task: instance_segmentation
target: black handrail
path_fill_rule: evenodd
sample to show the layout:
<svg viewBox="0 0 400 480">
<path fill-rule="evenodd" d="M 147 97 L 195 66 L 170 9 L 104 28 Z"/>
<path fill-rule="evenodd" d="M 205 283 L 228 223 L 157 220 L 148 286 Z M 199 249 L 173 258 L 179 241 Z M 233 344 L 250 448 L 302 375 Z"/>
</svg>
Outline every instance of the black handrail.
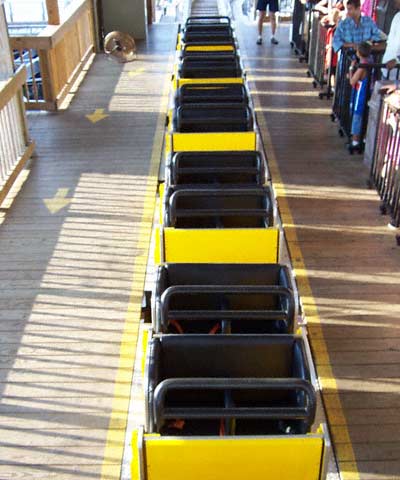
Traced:
<svg viewBox="0 0 400 480">
<path fill-rule="evenodd" d="M 270 223 L 272 215 L 272 204 L 269 188 L 258 188 L 216 189 L 208 188 L 204 189 L 186 188 L 184 189 L 175 191 L 170 195 L 166 206 L 168 209 L 168 215 L 171 225 L 175 225 L 178 217 L 185 217 L 189 213 L 194 217 L 211 215 L 216 216 L 246 215 L 263 216 L 268 217 Z M 266 202 L 265 208 L 262 209 L 258 208 L 252 209 L 246 208 L 240 209 L 222 208 L 208 209 L 177 209 L 177 202 L 184 197 L 204 197 L 208 198 L 213 197 L 243 197 L 250 196 L 263 198 Z"/>
<path fill-rule="evenodd" d="M 295 304 L 292 290 L 286 287 L 274 285 L 265 286 L 261 285 L 195 285 L 193 286 L 183 285 L 169 287 L 162 293 L 160 301 L 161 319 L 161 327 L 163 331 L 167 331 L 168 324 L 171 319 L 180 319 L 200 321 L 209 320 L 228 320 L 232 321 L 247 320 L 267 321 L 276 320 L 288 321 L 288 331 L 293 331 Z M 227 310 L 213 309 L 191 310 L 171 310 L 170 307 L 171 300 L 175 297 L 182 295 L 194 295 L 196 294 L 220 294 L 231 295 L 248 294 L 252 295 L 257 294 L 279 296 L 284 296 L 287 301 L 287 313 L 283 310 Z"/>
<path fill-rule="evenodd" d="M 216 21 L 219 20 L 226 21 L 226 23 L 230 25 L 231 21 L 229 17 L 227 16 L 189 16 L 186 21 L 186 25 L 200 23 L 204 22 L 206 20 Z"/>
<path fill-rule="evenodd" d="M 157 430 L 159 432 L 165 420 L 178 418 L 187 419 L 227 419 L 231 418 L 240 419 L 296 420 L 305 420 L 308 430 L 314 422 L 316 410 L 316 397 L 314 388 L 309 381 L 298 378 L 171 378 L 161 381 L 154 390 L 153 405 L 153 413 Z M 166 395 L 173 390 L 228 390 L 251 390 L 286 391 L 303 392 L 307 400 L 305 407 L 228 407 L 170 407 L 165 405 Z"/>
</svg>

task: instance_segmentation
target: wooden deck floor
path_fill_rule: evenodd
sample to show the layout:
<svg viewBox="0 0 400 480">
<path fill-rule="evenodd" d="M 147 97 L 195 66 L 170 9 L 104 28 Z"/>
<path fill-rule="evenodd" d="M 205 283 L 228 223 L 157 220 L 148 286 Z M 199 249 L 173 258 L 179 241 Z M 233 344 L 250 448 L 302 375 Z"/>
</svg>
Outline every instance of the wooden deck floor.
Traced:
<svg viewBox="0 0 400 480">
<path fill-rule="evenodd" d="M 360 156 L 350 156 L 329 117 L 330 102 L 318 99 L 305 73 L 307 68 L 297 60 L 290 48 L 288 26 L 281 25 L 279 34 L 280 46 L 272 47 L 266 31 L 264 46 L 256 46 L 256 28 L 242 23 L 240 43 L 250 79 L 257 90 L 256 101 L 260 111 L 259 116 L 288 241 L 307 317 L 318 373 L 324 390 L 323 395 L 342 478 L 352 480 L 400 479 L 400 348 L 400 249 L 396 245 L 394 232 L 387 228 L 388 219 L 379 215 L 379 200 L 375 191 L 366 189 L 367 172 Z"/>
<path fill-rule="evenodd" d="M 55 114 L 34 114 L 29 116 L 31 132 L 37 143 L 37 157 L 32 164 L 27 180 L 11 205 L 2 205 L 0 234 L 0 479 L 119 479 L 134 353 L 133 349 L 138 321 L 153 208 L 145 210 L 147 197 L 154 200 L 157 172 L 149 172 L 152 157 L 159 160 L 160 136 L 155 136 L 169 60 L 176 34 L 172 25 L 164 25 L 153 30 L 137 61 L 123 66 L 98 55 L 69 109 Z M 93 123 L 85 116 L 103 108 L 106 118 Z M 53 199 L 46 207 L 45 199 Z"/>
<path fill-rule="evenodd" d="M 38 154 L 26 181 L 11 207 L 2 205 L 0 233 L 0 398 L 0 479 L 119 479 L 134 352 L 128 348 L 134 341 L 148 238 L 140 227 L 150 228 L 152 211 L 145 210 L 147 196 L 152 196 L 154 182 L 149 190 L 149 170 L 168 58 L 174 35 L 169 24 L 155 31 L 144 58 L 123 67 L 98 57 L 67 112 L 31 115 L 32 134 L 38 143 Z M 365 188 L 366 173 L 359 156 L 349 157 L 329 118 L 329 102 L 318 100 L 304 69 L 288 47 L 288 29 L 281 26 L 279 47 L 255 46 L 256 30 L 242 24 L 240 45 L 256 88 L 262 128 L 305 311 L 309 321 L 313 350 L 324 391 L 324 399 L 342 478 L 352 480 L 400 479 L 400 387 L 399 383 L 400 357 L 398 345 L 400 334 L 400 252 L 384 218 L 378 215 L 378 196 Z M 108 117 L 93 124 L 84 116 L 102 108 Z M 49 205 L 57 211 L 51 214 L 44 201 L 58 195 L 59 199 Z"/>
</svg>

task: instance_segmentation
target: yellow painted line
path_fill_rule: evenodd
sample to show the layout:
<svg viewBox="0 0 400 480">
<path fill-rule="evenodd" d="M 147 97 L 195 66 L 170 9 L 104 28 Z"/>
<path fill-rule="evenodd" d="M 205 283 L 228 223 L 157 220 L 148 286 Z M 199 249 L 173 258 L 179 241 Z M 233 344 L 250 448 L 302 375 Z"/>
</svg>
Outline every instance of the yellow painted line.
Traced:
<svg viewBox="0 0 400 480">
<path fill-rule="evenodd" d="M 145 69 L 146 68 L 142 67 L 135 70 L 129 71 L 128 75 L 130 76 L 128 77 L 134 77 L 140 75 L 145 72 Z"/>
<path fill-rule="evenodd" d="M 152 149 L 150 165 L 146 183 L 146 187 L 138 240 L 137 244 L 142 253 L 136 256 L 134 262 L 130 296 L 126 314 L 119 355 L 119 365 L 115 380 L 114 394 L 110 419 L 107 435 L 101 473 L 101 480 L 119 479 L 122 465 L 131 388 L 131 384 L 135 361 L 142 300 L 150 243 L 153 217 L 156 201 L 156 195 L 158 183 L 158 171 L 161 158 L 165 125 L 165 117 L 168 105 L 170 71 L 165 78 L 158 119 Z M 173 62 L 170 56 L 169 63 Z"/>
<path fill-rule="evenodd" d="M 342 480 L 359 480 L 360 477 L 348 428 L 338 391 L 337 381 L 333 373 L 328 350 L 322 329 L 321 321 L 309 281 L 303 255 L 299 243 L 294 220 L 288 203 L 286 190 L 280 172 L 270 133 L 264 115 L 256 87 L 253 82 L 251 91 L 255 109 L 258 113 L 257 120 L 262 133 L 270 171 L 282 221 L 294 271 L 295 271 L 299 294 L 304 314 L 310 330 L 311 344 L 314 345 L 314 337 L 318 336 L 318 348 L 313 351 L 318 375 L 326 407 L 326 412 L 331 431 L 335 433 L 335 425 L 340 424 L 340 442 L 346 444 L 345 456 L 341 456 L 344 450 L 339 448 L 335 451 Z M 329 408 L 334 404 L 334 412 Z M 329 402 L 325 401 L 327 397 Z"/>
</svg>

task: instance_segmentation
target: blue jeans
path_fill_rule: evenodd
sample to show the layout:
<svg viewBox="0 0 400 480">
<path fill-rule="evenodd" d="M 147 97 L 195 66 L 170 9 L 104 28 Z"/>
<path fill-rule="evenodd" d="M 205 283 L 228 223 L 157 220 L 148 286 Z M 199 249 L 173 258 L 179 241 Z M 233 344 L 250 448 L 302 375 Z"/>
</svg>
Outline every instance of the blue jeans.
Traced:
<svg viewBox="0 0 400 480">
<path fill-rule="evenodd" d="M 353 115 L 351 129 L 351 134 L 354 135 L 361 135 L 363 115 L 354 112 Z"/>
</svg>

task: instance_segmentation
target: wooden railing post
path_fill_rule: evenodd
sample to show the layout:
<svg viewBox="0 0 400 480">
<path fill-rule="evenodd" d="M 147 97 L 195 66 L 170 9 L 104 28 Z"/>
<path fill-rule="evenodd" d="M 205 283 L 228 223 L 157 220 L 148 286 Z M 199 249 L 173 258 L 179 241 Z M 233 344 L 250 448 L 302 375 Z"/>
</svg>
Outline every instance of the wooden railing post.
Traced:
<svg viewBox="0 0 400 480">
<path fill-rule="evenodd" d="M 51 57 L 52 49 L 48 50 L 39 50 L 40 69 L 41 73 L 42 79 L 43 96 L 49 110 L 57 110 L 57 104 L 56 100 L 57 98 L 56 79 L 54 73 L 54 66 Z"/>
<path fill-rule="evenodd" d="M 48 25 L 38 35 L 30 36 L 19 36 L 11 37 L 11 47 L 20 54 L 15 64 L 21 63 L 22 52 L 27 49 L 30 62 L 29 73 L 36 70 L 38 60 L 40 67 L 40 79 L 30 77 L 24 87 L 25 102 L 27 109 L 57 110 L 67 95 L 82 69 L 93 53 L 94 39 L 91 0 L 76 0 L 75 9 L 69 9 L 66 16 L 60 25 Z M 49 6 L 51 0 L 46 0 Z M 35 57 L 37 52 L 39 58 Z"/>
<path fill-rule="evenodd" d="M 48 24 L 51 25 L 60 25 L 60 16 L 59 9 L 58 0 L 46 0 L 46 4 L 48 19 Z"/>
</svg>

